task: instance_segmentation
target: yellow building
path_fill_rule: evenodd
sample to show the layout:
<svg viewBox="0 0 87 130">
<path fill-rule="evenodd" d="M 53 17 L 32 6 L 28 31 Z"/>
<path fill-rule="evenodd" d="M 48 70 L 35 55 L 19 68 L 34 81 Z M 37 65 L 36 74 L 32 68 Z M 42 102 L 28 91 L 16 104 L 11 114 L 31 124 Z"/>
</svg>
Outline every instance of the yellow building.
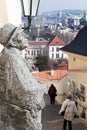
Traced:
<svg viewBox="0 0 87 130">
<path fill-rule="evenodd" d="M 85 27 L 81 29 L 78 33 L 74 40 L 69 44 L 62 48 L 63 51 L 67 54 L 68 54 L 69 61 L 68 68 L 68 79 L 67 92 L 71 92 L 72 93 L 75 100 L 77 104 L 78 109 L 80 118 L 82 120 L 86 123 L 87 123 L 87 27 Z"/>
</svg>

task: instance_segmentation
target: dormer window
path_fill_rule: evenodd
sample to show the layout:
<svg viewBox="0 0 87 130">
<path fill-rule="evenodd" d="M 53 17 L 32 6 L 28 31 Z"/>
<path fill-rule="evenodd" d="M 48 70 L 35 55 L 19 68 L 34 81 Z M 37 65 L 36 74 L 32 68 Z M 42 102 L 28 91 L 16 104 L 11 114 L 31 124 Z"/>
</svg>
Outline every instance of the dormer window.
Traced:
<svg viewBox="0 0 87 130">
<path fill-rule="evenodd" d="M 73 61 L 76 61 L 76 58 L 74 56 Z"/>
</svg>

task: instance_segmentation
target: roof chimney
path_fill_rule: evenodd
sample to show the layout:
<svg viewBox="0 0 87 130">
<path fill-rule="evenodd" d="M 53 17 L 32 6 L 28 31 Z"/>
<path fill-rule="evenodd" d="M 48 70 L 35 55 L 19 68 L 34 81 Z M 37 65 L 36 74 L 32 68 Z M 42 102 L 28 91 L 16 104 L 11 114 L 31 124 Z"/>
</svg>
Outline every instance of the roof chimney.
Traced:
<svg viewBox="0 0 87 130">
<path fill-rule="evenodd" d="M 52 77 L 54 73 L 54 70 L 51 70 L 50 73 Z"/>
</svg>

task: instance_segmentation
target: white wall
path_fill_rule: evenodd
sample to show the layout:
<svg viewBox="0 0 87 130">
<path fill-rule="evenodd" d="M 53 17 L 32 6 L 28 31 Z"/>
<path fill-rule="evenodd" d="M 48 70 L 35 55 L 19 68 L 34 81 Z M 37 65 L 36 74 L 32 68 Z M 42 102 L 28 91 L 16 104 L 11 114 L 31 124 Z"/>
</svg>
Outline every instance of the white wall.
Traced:
<svg viewBox="0 0 87 130">
<path fill-rule="evenodd" d="M 58 82 L 57 87 L 57 95 L 56 100 L 57 100 L 59 104 L 63 104 L 61 103 L 65 100 L 66 96 L 67 92 L 68 94 L 67 83 L 68 85 L 67 78 L 68 78 L 67 75 L 65 76 Z"/>
<path fill-rule="evenodd" d="M 20 25 L 21 23 L 21 5 L 20 0 L 0 0 L 0 26 L 2 26 L 7 23 L 10 23 L 15 25 L 16 26 Z"/>
<path fill-rule="evenodd" d="M 62 52 L 64 51 L 59 50 L 57 53 L 56 49 L 57 47 L 60 48 L 63 46 L 49 46 L 49 58 L 54 59 L 59 59 L 57 58 L 56 58 L 56 54 L 59 54 L 59 58 L 67 58 L 69 57 L 64 53 Z M 54 58 L 52 58 L 52 54 L 54 54 Z M 54 48 L 54 51 L 52 51 L 52 48 Z M 63 57 L 62 56 L 63 54 Z"/>
<path fill-rule="evenodd" d="M 6 4 L 5 0 L 0 0 L 0 27 L 4 25 L 7 20 L 7 11 Z"/>
</svg>

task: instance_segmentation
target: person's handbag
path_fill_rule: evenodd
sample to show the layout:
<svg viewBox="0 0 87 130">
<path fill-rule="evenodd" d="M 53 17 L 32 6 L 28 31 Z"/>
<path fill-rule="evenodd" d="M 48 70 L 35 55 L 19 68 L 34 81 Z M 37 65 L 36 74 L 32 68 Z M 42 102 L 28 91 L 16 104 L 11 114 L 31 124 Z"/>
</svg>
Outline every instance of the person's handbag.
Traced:
<svg viewBox="0 0 87 130">
<path fill-rule="evenodd" d="M 61 112 L 61 116 L 64 116 L 65 114 L 65 113 L 67 106 L 66 106 L 64 111 Z"/>
<path fill-rule="evenodd" d="M 65 112 L 65 110 L 61 112 L 61 116 L 64 116 Z"/>
</svg>

